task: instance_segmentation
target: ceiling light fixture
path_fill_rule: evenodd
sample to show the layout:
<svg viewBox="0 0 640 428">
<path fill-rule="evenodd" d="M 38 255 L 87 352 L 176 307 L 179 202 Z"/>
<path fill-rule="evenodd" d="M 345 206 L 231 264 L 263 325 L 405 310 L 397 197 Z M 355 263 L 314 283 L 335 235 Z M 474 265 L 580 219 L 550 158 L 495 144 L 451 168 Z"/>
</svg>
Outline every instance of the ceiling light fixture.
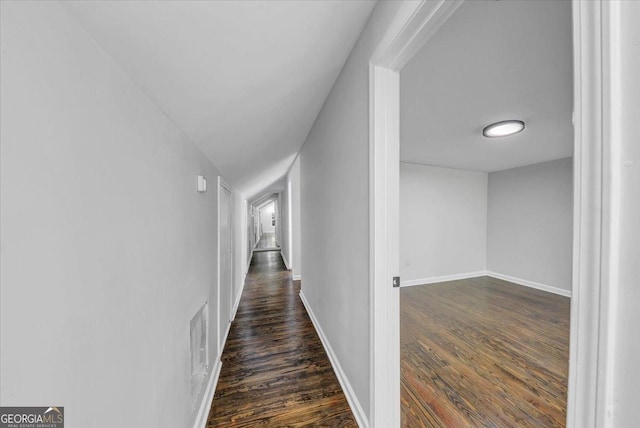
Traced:
<svg viewBox="0 0 640 428">
<path fill-rule="evenodd" d="M 522 131 L 525 127 L 525 122 L 518 120 L 506 120 L 491 124 L 485 127 L 482 132 L 483 136 L 490 138 L 502 137 L 507 136 L 513 135 Z"/>
</svg>

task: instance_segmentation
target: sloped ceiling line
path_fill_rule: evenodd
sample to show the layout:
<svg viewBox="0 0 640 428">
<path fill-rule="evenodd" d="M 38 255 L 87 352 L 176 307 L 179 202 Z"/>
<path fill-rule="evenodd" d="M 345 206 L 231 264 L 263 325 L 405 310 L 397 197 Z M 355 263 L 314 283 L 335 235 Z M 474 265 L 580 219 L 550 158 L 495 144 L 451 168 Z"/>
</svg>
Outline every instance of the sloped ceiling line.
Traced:
<svg viewBox="0 0 640 428">
<path fill-rule="evenodd" d="M 195 143 L 245 199 L 282 187 L 282 180 L 299 150 L 375 5 L 374 1 L 345 1 L 317 0 L 312 2 L 298 1 L 90 1 L 64 1 L 64 6 L 102 48 L 130 77 Z"/>
</svg>

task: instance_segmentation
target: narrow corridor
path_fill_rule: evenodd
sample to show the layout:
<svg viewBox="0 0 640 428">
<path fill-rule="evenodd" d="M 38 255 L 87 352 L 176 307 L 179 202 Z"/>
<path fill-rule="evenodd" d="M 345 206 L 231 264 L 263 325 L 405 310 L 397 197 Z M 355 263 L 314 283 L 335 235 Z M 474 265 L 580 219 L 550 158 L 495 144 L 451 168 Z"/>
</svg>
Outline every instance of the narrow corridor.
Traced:
<svg viewBox="0 0 640 428">
<path fill-rule="evenodd" d="M 264 424 L 271 426 L 357 426 L 353 416 L 321 343 L 299 297 L 300 281 L 292 281 L 291 274 L 285 267 L 279 251 L 254 253 L 235 321 L 232 325 L 222 356 L 223 365 L 207 423 L 207 428 L 249 426 Z"/>
</svg>

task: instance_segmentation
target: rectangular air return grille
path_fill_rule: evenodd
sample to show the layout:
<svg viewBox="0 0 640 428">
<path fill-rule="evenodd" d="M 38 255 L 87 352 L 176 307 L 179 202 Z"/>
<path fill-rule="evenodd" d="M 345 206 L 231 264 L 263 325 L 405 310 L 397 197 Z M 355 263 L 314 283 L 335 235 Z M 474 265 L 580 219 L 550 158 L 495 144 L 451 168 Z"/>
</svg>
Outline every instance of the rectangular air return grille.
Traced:
<svg viewBox="0 0 640 428">
<path fill-rule="evenodd" d="M 192 399 L 196 400 L 200 394 L 200 392 L 204 386 L 208 369 L 208 302 L 205 303 L 190 321 L 190 346 L 191 368 L 191 385 Z"/>
</svg>

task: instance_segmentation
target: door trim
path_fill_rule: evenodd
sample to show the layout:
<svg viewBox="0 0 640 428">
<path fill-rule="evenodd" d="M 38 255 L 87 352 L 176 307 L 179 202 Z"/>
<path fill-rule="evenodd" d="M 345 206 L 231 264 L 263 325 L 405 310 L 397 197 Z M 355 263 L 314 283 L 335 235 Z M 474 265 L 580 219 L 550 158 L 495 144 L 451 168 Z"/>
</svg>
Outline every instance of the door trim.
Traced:
<svg viewBox="0 0 640 428">
<path fill-rule="evenodd" d="M 616 257 L 616 230 L 615 225 L 618 183 L 614 180 L 612 154 L 615 139 L 612 125 L 621 113 L 615 110 L 613 101 L 617 95 L 612 76 L 619 68 L 617 52 L 619 48 L 618 33 L 620 14 L 620 3 L 600 0 L 587 2 L 573 0 L 574 82 L 574 213 L 573 286 L 571 304 L 569 377 L 568 388 L 567 427 L 606 427 L 611 425 L 613 392 L 612 387 L 613 374 L 611 360 L 613 347 L 611 330 L 614 326 L 610 308 L 615 273 L 612 268 Z"/>
<path fill-rule="evenodd" d="M 221 200 L 222 192 L 227 191 L 230 195 L 227 215 L 230 223 L 232 218 L 231 212 L 232 204 L 232 197 L 233 193 L 229 184 L 225 181 L 223 177 L 219 176 L 217 178 L 217 288 L 217 316 L 218 320 L 217 331 L 217 343 L 218 357 L 221 358 L 228 330 L 228 325 L 231 320 L 224 320 L 224 326 L 227 327 L 224 331 L 224 338 L 222 329 L 223 321 L 221 314 L 221 266 L 222 254 L 220 246 L 221 244 Z M 230 300 L 233 300 L 233 263 L 230 258 L 231 263 L 230 270 L 231 279 Z M 233 308 L 232 302 L 230 305 L 230 316 Z M 230 245 L 232 248 L 233 242 L 230 235 Z M 231 236 L 232 226 L 229 223 L 230 234 Z"/>
<path fill-rule="evenodd" d="M 287 213 L 288 221 L 287 228 L 288 238 L 287 236 L 288 255 L 287 260 L 289 264 L 289 268 L 293 274 L 294 267 L 293 246 L 293 210 L 292 206 L 293 202 L 292 193 L 292 180 L 288 178 L 287 183 Z"/>
<path fill-rule="evenodd" d="M 399 288 L 392 288 L 392 278 L 399 274 L 399 70 L 425 43 L 461 4 L 461 0 L 441 1 L 404 2 L 372 56 L 369 65 L 370 135 L 369 145 L 370 199 L 370 338 L 370 405 L 371 411 L 369 427 L 392 427 L 400 425 L 400 349 Z"/>
</svg>

